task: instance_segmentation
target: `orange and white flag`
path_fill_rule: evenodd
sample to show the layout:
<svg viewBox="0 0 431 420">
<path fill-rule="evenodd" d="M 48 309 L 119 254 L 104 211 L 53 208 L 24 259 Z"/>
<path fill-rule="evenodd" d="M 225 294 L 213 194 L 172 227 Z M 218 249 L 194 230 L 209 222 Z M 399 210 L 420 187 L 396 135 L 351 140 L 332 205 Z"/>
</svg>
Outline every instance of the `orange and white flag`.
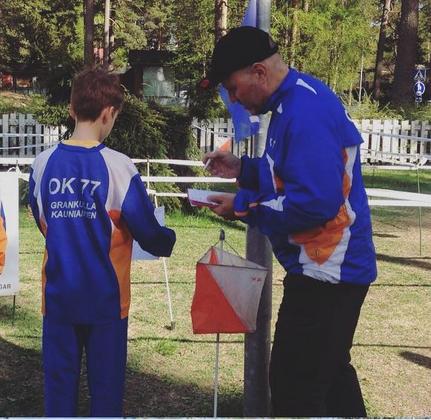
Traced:
<svg viewBox="0 0 431 420">
<path fill-rule="evenodd" d="M 267 269 L 245 259 L 216 247 L 211 247 L 207 252 L 198 262 L 196 266 L 196 285 L 191 310 L 193 329 L 194 334 L 217 333 L 247 333 L 254 332 L 256 328 L 256 321 L 258 308 L 262 290 L 267 272 Z"/>
</svg>

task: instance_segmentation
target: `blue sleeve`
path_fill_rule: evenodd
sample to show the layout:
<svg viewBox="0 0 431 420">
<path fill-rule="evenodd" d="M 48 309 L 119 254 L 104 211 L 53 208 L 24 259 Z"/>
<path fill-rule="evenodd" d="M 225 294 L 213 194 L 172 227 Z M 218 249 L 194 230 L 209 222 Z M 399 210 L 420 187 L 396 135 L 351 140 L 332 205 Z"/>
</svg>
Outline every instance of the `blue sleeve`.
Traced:
<svg viewBox="0 0 431 420">
<path fill-rule="evenodd" d="M 323 119 L 315 121 L 308 121 L 303 118 L 298 118 L 291 121 L 285 132 L 281 146 L 277 151 L 275 172 L 284 184 L 282 191 L 264 194 L 259 194 L 255 191 L 244 189 L 239 190 L 234 202 L 234 211 L 241 217 L 247 217 L 250 222 L 257 225 L 264 234 L 288 234 L 305 231 L 323 225 L 337 215 L 341 206 L 344 202 L 343 189 L 344 164 L 343 157 L 343 149 L 340 143 L 339 138 L 333 130 Z"/>
<path fill-rule="evenodd" d="M 258 184 L 259 172 L 258 167 L 260 158 L 251 158 L 245 155 L 241 157 L 241 172 L 239 178 L 238 176 L 238 181 L 241 187 L 251 189 L 257 189 Z"/>
<path fill-rule="evenodd" d="M 34 218 L 39 230 L 43 235 L 43 232 L 40 221 L 39 206 L 38 208 L 37 198 L 34 194 L 35 190 L 35 183 L 33 175 L 33 169 L 31 169 L 29 179 L 29 186 L 28 201 Z"/>
<path fill-rule="evenodd" d="M 170 256 L 176 240 L 176 236 L 174 231 L 160 225 L 154 215 L 154 207 L 148 196 L 144 185 L 138 173 L 130 180 L 130 185 L 125 197 L 122 207 L 122 216 L 126 222 L 130 232 L 135 240 L 138 242 L 142 249 L 156 256 Z"/>
</svg>

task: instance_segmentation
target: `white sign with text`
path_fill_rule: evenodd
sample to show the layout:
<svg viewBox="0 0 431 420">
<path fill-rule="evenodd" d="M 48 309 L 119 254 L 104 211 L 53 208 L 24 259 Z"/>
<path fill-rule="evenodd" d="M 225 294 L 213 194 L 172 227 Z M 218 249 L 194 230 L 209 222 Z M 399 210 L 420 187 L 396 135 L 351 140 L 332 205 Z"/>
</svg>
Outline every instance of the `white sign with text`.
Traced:
<svg viewBox="0 0 431 420">
<path fill-rule="evenodd" d="M 0 174 L 0 273 L 0 296 L 6 296 L 18 294 L 19 286 L 19 199 L 18 174 L 14 172 L 4 172 Z"/>
</svg>

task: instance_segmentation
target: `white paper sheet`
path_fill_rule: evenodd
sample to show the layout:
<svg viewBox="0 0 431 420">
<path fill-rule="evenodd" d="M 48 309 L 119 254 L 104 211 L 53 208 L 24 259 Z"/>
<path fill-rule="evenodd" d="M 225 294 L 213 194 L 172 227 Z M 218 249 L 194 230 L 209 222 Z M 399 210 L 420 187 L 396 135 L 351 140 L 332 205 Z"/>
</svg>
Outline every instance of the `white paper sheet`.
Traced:
<svg viewBox="0 0 431 420">
<path fill-rule="evenodd" d="M 213 202 L 208 199 L 208 196 L 213 195 L 222 194 L 226 194 L 223 192 L 205 190 L 193 189 L 188 189 L 187 192 L 188 197 L 189 201 L 192 206 L 200 206 L 213 207 L 217 205 L 217 203 Z"/>
<path fill-rule="evenodd" d="M 132 256 L 132 260 L 155 260 L 159 258 L 159 257 L 153 255 L 146 251 L 142 250 L 137 241 L 133 241 Z M 165 224 L 165 211 L 164 206 L 159 207 L 155 208 L 154 214 L 156 218 L 160 225 L 164 226 Z"/>
</svg>

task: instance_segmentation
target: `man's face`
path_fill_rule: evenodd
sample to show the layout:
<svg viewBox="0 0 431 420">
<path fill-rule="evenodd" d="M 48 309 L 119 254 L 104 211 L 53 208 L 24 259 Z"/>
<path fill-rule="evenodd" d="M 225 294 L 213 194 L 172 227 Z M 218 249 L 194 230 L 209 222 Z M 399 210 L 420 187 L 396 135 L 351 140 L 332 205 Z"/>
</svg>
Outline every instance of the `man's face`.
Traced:
<svg viewBox="0 0 431 420">
<path fill-rule="evenodd" d="M 267 99 L 267 95 L 265 95 L 263 80 L 256 71 L 251 67 L 249 67 L 244 69 L 238 70 L 231 74 L 228 78 L 223 81 L 223 86 L 227 89 L 231 103 L 237 102 L 244 106 L 253 116 L 259 114 Z"/>
</svg>

